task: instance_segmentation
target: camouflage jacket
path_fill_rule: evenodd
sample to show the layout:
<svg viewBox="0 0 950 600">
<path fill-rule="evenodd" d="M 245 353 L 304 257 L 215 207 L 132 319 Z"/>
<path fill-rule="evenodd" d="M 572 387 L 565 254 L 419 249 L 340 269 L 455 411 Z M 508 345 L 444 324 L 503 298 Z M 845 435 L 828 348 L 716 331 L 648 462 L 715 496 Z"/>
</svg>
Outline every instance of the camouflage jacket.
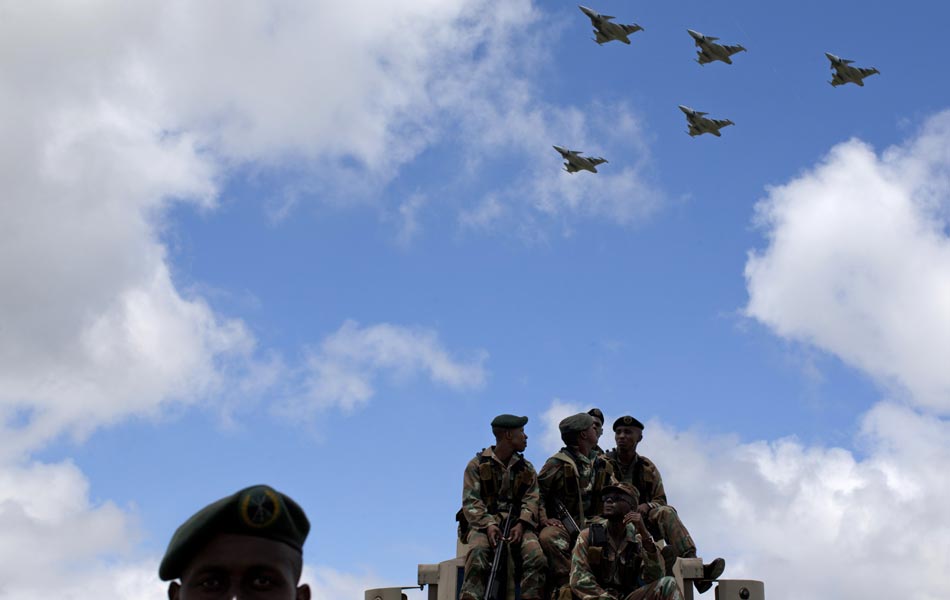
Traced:
<svg viewBox="0 0 950 600">
<path fill-rule="evenodd" d="M 595 543 L 593 527 L 588 527 L 582 530 L 573 549 L 570 576 L 570 585 L 575 598 L 582 600 L 622 599 L 638 588 L 657 580 L 665 574 L 659 549 L 654 546 L 653 551 L 649 552 L 644 549 L 633 524 L 627 524 L 624 537 L 618 546 L 607 533 L 605 526 L 601 526 L 601 544 Z"/>
<path fill-rule="evenodd" d="M 533 465 L 519 453 L 514 453 L 506 466 L 496 457 L 493 446 L 480 451 L 466 466 L 464 474 L 461 512 L 471 529 L 483 531 L 492 523 L 502 527 L 504 518 L 510 511 L 514 493 L 520 489 L 524 490 L 518 519 L 531 528 L 537 528 L 539 509 L 539 496 L 538 477 Z"/>
<path fill-rule="evenodd" d="M 626 466 L 619 459 L 617 450 L 613 449 L 605 452 L 605 457 L 612 464 L 614 475 L 618 481 L 630 483 L 638 490 L 641 503 L 645 503 L 654 508 L 667 505 L 667 500 L 661 476 L 657 467 L 652 461 L 645 457 L 637 454 L 634 461 Z"/>
<path fill-rule="evenodd" d="M 601 491 L 604 486 L 614 482 L 612 465 L 601 455 L 594 458 L 582 456 L 572 449 L 565 447 L 546 461 L 538 476 L 541 494 L 541 519 L 556 518 L 555 500 L 562 502 L 580 527 L 584 527 L 586 521 L 592 517 L 600 514 L 602 508 Z"/>
</svg>

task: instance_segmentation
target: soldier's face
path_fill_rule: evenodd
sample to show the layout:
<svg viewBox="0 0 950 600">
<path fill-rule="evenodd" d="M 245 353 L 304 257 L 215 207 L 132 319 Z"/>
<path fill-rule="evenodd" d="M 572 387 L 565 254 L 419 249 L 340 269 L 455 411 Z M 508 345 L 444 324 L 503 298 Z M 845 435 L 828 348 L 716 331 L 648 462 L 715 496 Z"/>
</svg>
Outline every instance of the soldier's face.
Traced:
<svg viewBox="0 0 950 600">
<path fill-rule="evenodd" d="M 302 558 L 299 553 L 286 544 L 277 541 L 245 535 L 222 534 L 217 536 L 195 556 L 182 574 L 181 583 L 171 582 L 168 591 L 168 598 L 174 600 L 310 600 L 310 590 L 308 585 L 297 586 Z"/>
<path fill-rule="evenodd" d="M 642 440 L 642 429 L 630 426 L 618 426 L 615 431 L 615 439 L 617 448 L 621 450 L 628 450 L 636 448 L 637 444 Z"/>
<path fill-rule="evenodd" d="M 594 419 L 594 423 L 596 438 L 594 439 L 598 442 L 603 433 L 603 423 L 595 417 Z"/>
<path fill-rule="evenodd" d="M 630 504 L 625 497 L 615 494 L 605 494 L 603 501 L 603 516 L 607 518 L 621 518 L 631 510 Z"/>
<path fill-rule="evenodd" d="M 513 447 L 519 452 L 524 451 L 527 445 L 527 441 L 528 437 L 524 431 L 523 427 L 516 430 L 512 430 L 510 433 L 510 439 Z"/>
</svg>

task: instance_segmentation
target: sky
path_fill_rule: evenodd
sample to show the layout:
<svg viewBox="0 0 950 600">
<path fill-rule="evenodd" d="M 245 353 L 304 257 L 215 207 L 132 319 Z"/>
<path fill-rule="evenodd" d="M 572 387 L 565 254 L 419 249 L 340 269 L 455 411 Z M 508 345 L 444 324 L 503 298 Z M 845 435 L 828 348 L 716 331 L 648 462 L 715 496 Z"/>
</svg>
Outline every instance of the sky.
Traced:
<svg viewBox="0 0 950 600">
<path fill-rule="evenodd" d="M 489 423 L 500 412 L 529 416 L 527 457 L 537 468 L 561 446 L 556 423 L 569 414 L 600 406 L 609 422 L 628 413 L 647 423 L 640 451 L 660 466 L 669 497 L 705 556 L 726 558 L 726 577 L 763 580 L 769 599 L 950 598 L 950 519 L 943 505 L 950 494 L 950 228 L 950 86 L 941 44 L 950 8 L 935 2 L 645 3 L 605 0 L 591 8 L 643 26 L 630 43 L 594 44 L 589 20 L 573 4 L 550 0 L 249 1 L 111 0 L 1 2 L 0 9 L 0 453 L 0 599 L 108 597 L 127 600 L 165 597 L 156 568 L 174 529 L 200 507 L 249 485 L 266 482 L 300 502 L 312 521 L 304 576 L 318 599 L 361 598 L 364 588 L 415 584 L 417 565 L 453 558 L 463 467 L 492 440 Z M 748 48 L 729 64 L 698 65 L 687 27 Z M 879 70 L 864 86 L 831 87 L 827 51 Z M 736 123 L 718 137 L 688 137 L 680 103 Z M 554 143 L 608 159 L 597 173 L 565 173 Z"/>
</svg>

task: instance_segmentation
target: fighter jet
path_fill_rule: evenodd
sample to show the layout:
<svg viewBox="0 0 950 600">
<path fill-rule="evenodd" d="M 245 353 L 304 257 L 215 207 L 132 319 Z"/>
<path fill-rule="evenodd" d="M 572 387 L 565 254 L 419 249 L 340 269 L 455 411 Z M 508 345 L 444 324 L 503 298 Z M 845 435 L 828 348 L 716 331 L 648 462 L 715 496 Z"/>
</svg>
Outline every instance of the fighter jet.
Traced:
<svg viewBox="0 0 950 600">
<path fill-rule="evenodd" d="M 694 40 L 696 46 L 701 49 L 697 51 L 698 57 L 696 61 L 702 65 L 718 60 L 732 65 L 731 55 L 747 50 L 742 45 L 724 45 L 715 43 L 719 38 L 710 36 L 706 36 L 694 30 L 686 29 Z"/>
<path fill-rule="evenodd" d="M 554 147 L 561 155 L 565 160 L 564 167 L 565 171 L 572 174 L 581 170 L 586 170 L 593 173 L 597 173 L 596 165 L 608 162 L 606 159 L 598 157 L 589 157 L 579 156 L 584 153 L 581 151 L 571 150 L 555 145 Z"/>
<path fill-rule="evenodd" d="M 594 28 L 595 38 L 593 38 L 599 45 L 614 40 L 621 41 L 626 44 L 631 44 L 628 35 L 637 31 L 641 31 L 644 29 L 637 24 L 626 25 L 610 22 L 616 17 L 610 16 L 602 15 L 589 8 L 579 5 L 579 9 L 589 17 Z"/>
<path fill-rule="evenodd" d="M 830 83 L 834 87 L 848 83 L 854 83 L 862 87 L 864 86 L 863 79 L 874 74 L 880 74 L 876 68 L 863 68 L 850 66 L 854 61 L 841 58 L 826 51 L 825 55 L 831 61 L 831 67 L 835 72 Z"/>
<path fill-rule="evenodd" d="M 710 133 L 721 138 L 720 128 L 735 124 L 730 120 L 722 120 L 706 118 L 707 113 L 694 110 L 686 106 L 680 105 L 679 108 L 687 117 L 689 128 L 687 133 L 692 137 L 706 133 Z"/>
</svg>

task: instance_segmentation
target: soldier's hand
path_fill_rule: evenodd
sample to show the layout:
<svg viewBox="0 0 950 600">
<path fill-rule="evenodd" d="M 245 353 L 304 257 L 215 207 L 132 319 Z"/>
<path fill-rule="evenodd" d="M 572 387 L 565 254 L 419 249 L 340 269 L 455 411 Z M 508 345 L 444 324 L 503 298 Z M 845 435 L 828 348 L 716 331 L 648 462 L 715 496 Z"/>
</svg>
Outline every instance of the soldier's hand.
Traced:
<svg viewBox="0 0 950 600">
<path fill-rule="evenodd" d="M 544 526 L 553 526 L 561 529 L 565 529 L 564 525 L 560 520 L 556 519 L 549 518 L 544 521 Z"/>
<path fill-rule="evenodd" d="M 649 533 L 645 525 L 643 515 L 638 512 L 630 511 L 624 518 L 624 524 L 633 523 L 636 529 L 642 536 L 646 537 Z"/>
<path fill-rule="evenodd" d="M 522 522 L 518 521 L 511 529 L 509 535 L 509 541 L 514 544 L 517 544 L 521 542 L 523 536 L 524 528 Z"/>
<path fill-rule="evenodd" d="M 641 524 L 643 519 L 642 515 L 638 512 L 634 511 L 629 511 L 624 517 L 623 521 L 625 525 L 631 523 L 633 523 L 637 528 Z"/>
<path fill-rule="evenodd" d="M 500 540 L 502 535 L 501 530 L 497 525 L 493 524 L 488 526 L 486 533 L 491 547 L 495 548 Z"/>
</svg>

